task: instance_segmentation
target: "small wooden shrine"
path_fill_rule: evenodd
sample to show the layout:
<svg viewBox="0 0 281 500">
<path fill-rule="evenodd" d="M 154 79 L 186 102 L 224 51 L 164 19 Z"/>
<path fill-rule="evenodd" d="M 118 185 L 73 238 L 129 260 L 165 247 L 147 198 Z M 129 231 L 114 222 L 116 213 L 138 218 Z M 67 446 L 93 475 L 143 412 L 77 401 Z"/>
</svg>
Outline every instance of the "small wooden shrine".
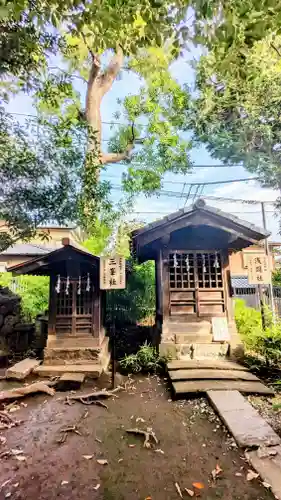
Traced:
<svg viewBox="0 0 281 500">
<path fill-rule="evenodd" d="M 75 364 L 108 362 L 108 340 L 105 336 L 103 324 L 104 308 L 103 292 L 99 286 L 100 259 L 87 251 L 78 247 L 71 243 L 67 237 L 62 240 L 63 246 L 41 257 L 36 258 L 10 268 L 8 269 L 15 275 L 25 274 L 50 276 L 49 308 L 48 313 L 48 334 L 47 345 L 44 352 L 44 364 Z"/>
<path fill-rule="evenodd" d="M 229 334 L 229 344 L 235 348 L 239 343 L 234 320 L 229 264 L 229 253 L 239 250 L 266 238 L 270 233 L 238 218 L 207 205 L 200 199 L 190 208 L 183 209 L 132 233 L 133 251 L 139 262 L 154 260 L 156 269 L 156 320 L 162 335 L 161 340 L 162 350 L 169 349 L 174 357 L 189 356 L 192 351 L 202 352 L 215 352 L 214 346 L 206 347 L 214 342 L 213 327 L 215 317 L 227 318 L 218 322 L 225 323 Z M 225 354 L 228 348 L 227 344 L 222 350 Z"/>
</svg>

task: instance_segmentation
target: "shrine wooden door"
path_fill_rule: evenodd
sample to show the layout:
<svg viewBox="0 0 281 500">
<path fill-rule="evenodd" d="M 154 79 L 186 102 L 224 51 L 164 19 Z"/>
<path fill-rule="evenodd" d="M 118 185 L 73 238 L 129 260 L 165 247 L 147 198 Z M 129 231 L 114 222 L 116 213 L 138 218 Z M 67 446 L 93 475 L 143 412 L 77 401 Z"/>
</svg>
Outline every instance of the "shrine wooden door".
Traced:
<svg viewBox="0 0 281 500">
<path fill-rule="evenodd" d="M 91 334 L 93 333 L 93 288 L 88 284 L 86 279 L 79 280 L 71 280 L 61 279 L 60 288 L 57 293 L 56 302 L 56 314 L 55 327 L 57 335 L 77 335 L 81 336 Z"/>
<path fill-rule="evenodd" d="M 222 264 L 222 260 L 220 252 L 195 251 L 177 251 L 169 253 L 169 309 L 170 315 L 187 315 L 195 317 L 207 316 L 208 317 L 225 315 L 225 295 Z"/>
</svg>

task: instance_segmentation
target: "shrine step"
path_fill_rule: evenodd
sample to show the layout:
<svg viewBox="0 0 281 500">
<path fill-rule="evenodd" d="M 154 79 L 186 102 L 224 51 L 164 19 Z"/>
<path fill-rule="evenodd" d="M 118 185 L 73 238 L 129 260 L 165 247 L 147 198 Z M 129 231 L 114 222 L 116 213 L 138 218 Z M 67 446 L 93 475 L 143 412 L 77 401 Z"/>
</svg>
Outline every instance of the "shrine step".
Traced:
<svg viewBox="0 0 281 500">
<path fill-rule="evenodd" d="M 178 352 L 179 358 L 183 360 L 186 359 L 201 359 L 212 358 L 219 359 L 224 358 L 227 356 L 229 349 L 229 344 L 227 343 L 222 344 L 211 342 L 213 343 L 198 343 L 184 344 L 178 345 Z"/>
<path fill-rule="evenodd" d="M 178 333 L 176 334 L 175 335 L 175 343 L 178 344 L 182 344 L 201 343 L 212 343 L 212 335 L 207 333 Z"/>
<path fill-rule="evenodd" d="M 60 376 L 67 373 L 76 373 L 83 374 L 90 378 L 98 378 L 104 370 L 101 364 L 95 364 L 85 364 L 57 365 L 42 365 L 38 367 L 34 370 L 34 373 L 41 377 L 45 377 Z"/>
<path fill-rule="evenodd" d="M 57 346 L 57 344 L 50 344 L 53 346 L 45 348 L 44 353 L 44 365 L 65 365 L 69 366 L 70 364 L 81 365 L 86 365 L 100 362 L 101 359 L 108 354 L 108 348 L 109 338 L 106 336 L 100 346 L 84 346 L 81 340 L 81 345 L 77 346 L 73 345 L 71 339 L 64 339 L 64 343 Z"/>
<path fill-rule="evenodd" d="M 172 320 L 174 321 L 168 321 L 164 323 L 163 328 L 163 333 L 168 334 L 201 334 L 206 335 L 211 334 L 211 322 L 203 320 L 199 322 L 188 322 L 178 321 Z"/>
</svg>

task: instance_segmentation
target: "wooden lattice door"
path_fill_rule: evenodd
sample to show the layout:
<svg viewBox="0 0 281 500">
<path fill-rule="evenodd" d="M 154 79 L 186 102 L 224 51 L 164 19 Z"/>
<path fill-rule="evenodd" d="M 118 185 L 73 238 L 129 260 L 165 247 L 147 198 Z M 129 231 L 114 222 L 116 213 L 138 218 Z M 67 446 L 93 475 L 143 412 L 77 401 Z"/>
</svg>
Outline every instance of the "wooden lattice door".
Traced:
<svg viewBox="0 0 281 500">
<path fill-rule="evenodd" d="M 92 334 L 93 326 L 93 288 L 87 282 L 87 280 L 79 280 L 69 281 L 62 279 L 60 283 L 60 289 L 57 293 L 56 304 L 56 333 L 59 335 L 75 335 Z"/>
<path fill-rule="evenodd" d="M 225 312 L 224 289 L 222 263 L 220 252 L 196 252 L 176 251 L 169 254 L 169 277 L 170 299 L 170 315 L 183 314 L 201 316 L 217 316 L 224 315 Z"/>
</svg>

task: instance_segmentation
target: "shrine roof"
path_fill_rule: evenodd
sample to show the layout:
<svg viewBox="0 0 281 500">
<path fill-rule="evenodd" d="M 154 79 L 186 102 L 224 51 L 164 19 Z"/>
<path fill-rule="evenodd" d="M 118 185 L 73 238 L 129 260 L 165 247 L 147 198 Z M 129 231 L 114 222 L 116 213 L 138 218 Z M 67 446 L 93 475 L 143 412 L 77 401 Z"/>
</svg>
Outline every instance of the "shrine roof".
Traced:
<svg viewBox="0 0 281 500">
<path fill-rule="evenodd" d="M 54 267 L 58 267 L 59 264 L 71 261 L 80 261 L 90 266 L 97 266 L 99 263 L 99 258 L 86 250 L 74 242 L 72 242 L 67 238 L 62 238 L 62 247 L 48 252 L 35 258 L 33 258 L 25 262 L 9 267 L 6 271 L 11 272 L 15 275 L 25 274 L 38 275 L 50 275 Z"/>
<path fill-rule="evenodd" d="M 189 249 L 197 249 L 220 248 L 218 239 L 222 242 L 225 248 L 238 250 L 265 239 L 270 235 L 270 232 L 251 223 L 214 207 L 207 205 L 203 199 L 198 199 L 193 205 L 182 209 L 132 232 L 131 235 L 134 253 L 142 260 L 146 260 L 150 258 L 155 258 L 156 245 L 158 249 L 169 242 L 169 238 L 174 238 L 175 234 L 181 233 L 182 240 L 185 239 L 186 249 L 191 239 L 191 230 L 192 228 L 193 246 Z M 175 248 L 180 248 L 178 239 L 176 244 Z M 210 227 L 214 234 L 213 237 L 210 233 Z M 207 232 L 210 240 L 207 242 Z M 201 238 L 201 246 L 199 246 L 199 239 Z M 195 245 L 195 237 L 198 237 Z M 184 232 L 186 238 L 182 237 Z M 201 235 L 199 233 L 201 227 Z"/>
</svg>

